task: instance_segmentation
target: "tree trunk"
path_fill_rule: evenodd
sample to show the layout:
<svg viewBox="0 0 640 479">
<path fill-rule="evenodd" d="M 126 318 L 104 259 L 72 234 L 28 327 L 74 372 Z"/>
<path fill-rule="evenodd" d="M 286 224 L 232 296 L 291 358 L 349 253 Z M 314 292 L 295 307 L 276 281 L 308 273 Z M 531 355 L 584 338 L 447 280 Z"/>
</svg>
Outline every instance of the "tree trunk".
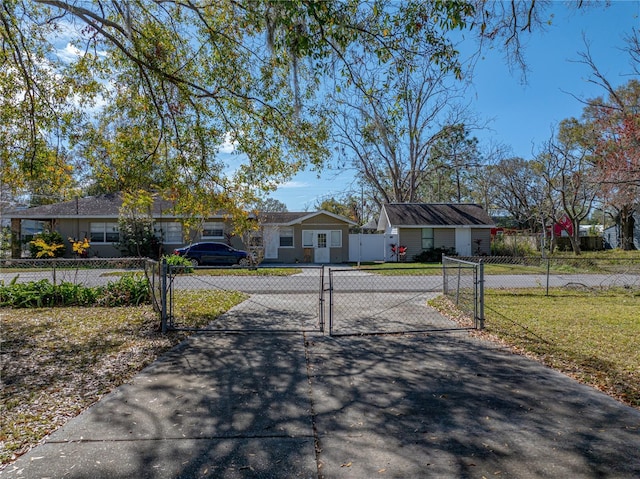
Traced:
<svg viewBox="0 0 640 479">
<path fill-rule="evenodd" d="M 621 249 L 627 251 L 636 249 L 634 243 L 633 239 L 635 220 L 633 215 L 635 210 L 631 205 L 625 205 L 621 210 L 619 215 L 620 221 L 620 245 Z"/>
<path fill-rule="evenodd" d="M 569 235 L 570 241 L 573 251 L 576 256 L 581 254 L 580 241 L 580 230 L 579 225 L 580 227 L 580 222 L 574 219 L 573 224 L 573 234 Z"/>
</svg>

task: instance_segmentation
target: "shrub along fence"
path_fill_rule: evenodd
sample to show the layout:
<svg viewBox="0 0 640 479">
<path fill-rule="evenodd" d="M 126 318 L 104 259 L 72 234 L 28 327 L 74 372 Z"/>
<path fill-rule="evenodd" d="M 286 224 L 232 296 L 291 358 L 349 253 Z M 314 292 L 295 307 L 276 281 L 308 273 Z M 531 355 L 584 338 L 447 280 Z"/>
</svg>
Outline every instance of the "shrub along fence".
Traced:
<svg viewBox="0 0 640 479">
<path fill-rule="evenodd" d="M 1 260 L 0 265 L 0 306 L 11 307 L 85 306 L 111 306 L 138 305 L 156 298 L 157 282 L 154 273 L 157 269 L 156 263 L 144 258 L 126 258 L 104 259 L 90 258 L 92 259 L 41 259 Z"/>
</svg>

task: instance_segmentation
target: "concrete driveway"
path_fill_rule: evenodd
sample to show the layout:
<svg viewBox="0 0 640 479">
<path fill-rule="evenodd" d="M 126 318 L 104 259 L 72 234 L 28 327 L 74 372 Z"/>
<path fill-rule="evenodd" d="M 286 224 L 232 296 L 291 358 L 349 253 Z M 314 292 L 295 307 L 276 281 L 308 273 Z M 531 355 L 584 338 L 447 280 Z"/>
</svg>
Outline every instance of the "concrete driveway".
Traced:
<svg viewBox="0 0 640 479">
<path fill-rule="evenodd" d="M 152 478 L 359 478 L 629 478 L 640 478 L 640 412 L 542 365 L 461 331 L 452 333 L 333 338 L 319 333 L 267 334 L 197 334 L 155 362 L 126 385 L 117 389 L 0 473 L 1 478 Z"/>
</svg>

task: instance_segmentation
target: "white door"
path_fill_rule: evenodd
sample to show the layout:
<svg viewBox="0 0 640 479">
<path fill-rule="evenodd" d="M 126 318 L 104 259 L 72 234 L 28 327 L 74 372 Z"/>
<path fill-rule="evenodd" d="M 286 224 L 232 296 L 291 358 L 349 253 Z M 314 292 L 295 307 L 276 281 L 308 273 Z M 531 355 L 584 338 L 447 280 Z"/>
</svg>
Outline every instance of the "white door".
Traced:
<svg viewBox="0 0 640 479">
<path fill-rule="evenodd" d="M 472 256 L 471 237 L 471 230 L 468 228 L 455 228 L 455 249 L 458 255 L 463 256 Z"/>
<path fill-rule="evenodd" d="M 265 226 L 263 232 L 264 258 L 267 259 L 278 259 L 279 234 L 277 227 Z"/>
<path fill-rule="evenodd" d="M 330 262 L 330 250 L 329 246 L 328 241 L 329 232 L 325 231 L 320 232 L 316 232 L 315 242 L 314 257 L 314 262 L 316 263 L 325 264 Z"/>
</svg>

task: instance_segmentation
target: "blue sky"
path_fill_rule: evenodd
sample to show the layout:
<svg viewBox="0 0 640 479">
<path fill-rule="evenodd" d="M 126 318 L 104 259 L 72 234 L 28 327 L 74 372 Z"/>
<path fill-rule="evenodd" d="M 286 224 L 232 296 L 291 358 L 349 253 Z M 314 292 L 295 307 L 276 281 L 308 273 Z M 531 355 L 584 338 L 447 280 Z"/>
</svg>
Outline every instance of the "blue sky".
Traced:
<svg viewBox="0 0 640 479">
<path fill-rule="evenodd" d="M 475 134 L 484 143 L 492 142 L 510 146 L 513 155 L 529 159 L 537 148 L 550 137 L 552 128 L 563 119 L 580 116 L 583 106 L 575 97 L 586 99 L 602 95 L 604 91 L 587 81 L 591 72 L 586 65 L 577 62 L 580 53 L 585 50 L 583 33 L 589 43 L 591 54 L 597 65 L 614 86 L 623 84 L 632 78 L 628 55 L 620 51 L 625 45 L 624 36 L 630 34 L 633 27 L 640 29 L 640 0 L 614 0 L 608 8 L 597 6 L 580 10 L 567 8 L 564 2 L 554 2 L 550 12 L 554 14 L 551 26 L 544 32 L 534 32 L 526 43 L 526 58 L 529 69 L 526 83 L 522 83 L 520 71 L 510 72 L 501 52 L 497 50 L 488 51 L 476 66 L 473 83 L 466 95 L 473 111 L 480 119 L 489 120 L 489 129 Z M 317 173 L 305 172 L 298 175 L 289 183 L 282 186 L 270 196 L 285 203 L 290 211 L 312 210 L 324 198 L 341 195 L 356 184 L 351 171 L 326 171 L 317 179 Z"/>
</svg>

